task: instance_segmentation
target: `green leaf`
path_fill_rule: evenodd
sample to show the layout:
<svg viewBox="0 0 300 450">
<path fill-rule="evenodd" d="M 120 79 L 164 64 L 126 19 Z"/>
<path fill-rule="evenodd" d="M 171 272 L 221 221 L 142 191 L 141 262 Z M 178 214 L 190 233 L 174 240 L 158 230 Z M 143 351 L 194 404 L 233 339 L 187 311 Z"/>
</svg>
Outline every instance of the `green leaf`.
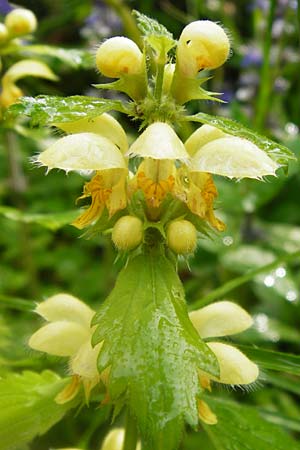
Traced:
<svg viewBox="0 0 300 450">
<path fill-rule="evenodd" d="M 256 408 L 244 405 L 223 399 L 218 399 L 207 396 L 206 398 L 207 402 L 218 418 L 218 424 L 211 426 L 203 425 L 204 428 L 217 450 L 271 450 L 300 450 L 300 444 L 294 440 L 286 433 L 282 429 L 279 425 L 287 425 L 277 420 L 278 426 L 265 419 L 271 419 L 267 414 L 259 412 Z M 275 422 L 274 417 L 272 422 Z"/>
<path fill-rule="evenodd" d="M 55 402 L 54 398 L 65 386 L 68 381 L 67 379 L 62 379 L 56 374 L 50 371 L 45 371 L 39 374 L 30 371 L 26 371 L 21 374 L 13 374 L 0 381 L 0 450 L 10 450 L 19 449 L 21 445 L 31 441 L 36 436 L 44 433 L 56 423 L 62 419 L 67 410 L 74 406 L 74 402 L 69 402 L 63 405 L 59 405 Z"/>
<path fill-rule="evenodd" d="M 142 34 L 151 47 L 156 51 L 158 55 L 166 54 L 176 45 L 176 41 L 173 39 L 173 35 L 162 25 L 157 21 L 135 10 L 133 13 L 135 16 L 137 21 L 137 25 Z"/>
<path fill-rule="evenodd" d="M 276 161 L 279 165 L 287 165 L 288 161 L 295 159 L 295 154 L 286 147 L 278 143 L 271 140 L 265 136 L 263 136 L 237 122 L 231 119 L 223 117 L 215 116 L 200 112 L 192 116 L 186 116 L 183 120 L 198 122 L 210 125 L 220 129 L 226 133 L 243 138 L 247 139 L 267 153 L 269 157 Z"/>
<path fill-rule="evenodd" d="M 177 446 L 182 434 L 184 420 L 192 426 L 197 426 L 198 416 L 196 397 L 200 394 L 198 375 L 199 367 L 209 373 L 218 373 L 218 365 L 215 357 L 201 339 L 188 318 L 183 289 L 175 269 L 168 259 L 161 254 L 139 255 L 130 261 L 120 274 L 115 287 L 96 315 L 93 323 L 98 325 L 93 338 L 93 344 L 105 340 L 98 361 L 99 370 L 103 371 L 105 367 L 110 366 L 109 394 L 115 403 L 121 395 L 125 397 L 133 415 L 137 418 L 139 427 L 146 442 L 146 449 L 165 450 L 174 450 Z"/>
<path fill-rule="evenodd" d="M 32 126 L 41 126 L 73 121 L 79 120 L 83 118 L 92 118 L 100 115 L 107 111 L 116 110 L 122 112 L 126 112 L 121 101 L 83 96 L 60 97 L 56 96 L 38 96 L 36 97 L 24 97 L 17 103 L 8 108 L 5 117 L 9 119 L 24 115 L 30 117 L 30 122 Z"/>
<path fill-rule="evenodd" d="M 68 65 L 73 68 L 82 68 L 87 69 L 95 67 L 94 57 L 93 53 L 85 50 L 79 49 L 70 49 L 53 46 L 43 45 L 28 45 L 20 48 L 20 53 L 27 55 L 31 55 L 48 56 L 61 60 L 65 65 Z"/>
<path fill-rule="evenodd" d="M 0 214 L 9 219 L 12 220 L 23 223 L 31 223 L 40 225 L 52 231 L 55 231 L 60 228 L 64 226 L 73 222 L 78 215 L 78 211 L 75 210 L 59 213 L 40 214 L 34 213 L 24 213 L 23 211 L 10 207 L 4 206 L 0 206 Z"/>
<path fill-rule="evenodd" d="M 286 353 L 268 350 L 248 346 L 244 345 L 235 345 L 252 360 L 256 363 L 263 369 L 268 369 L 278 371 L 286 372 L 295 375 L 300 375 L 300 356 Z"/>
</svg>

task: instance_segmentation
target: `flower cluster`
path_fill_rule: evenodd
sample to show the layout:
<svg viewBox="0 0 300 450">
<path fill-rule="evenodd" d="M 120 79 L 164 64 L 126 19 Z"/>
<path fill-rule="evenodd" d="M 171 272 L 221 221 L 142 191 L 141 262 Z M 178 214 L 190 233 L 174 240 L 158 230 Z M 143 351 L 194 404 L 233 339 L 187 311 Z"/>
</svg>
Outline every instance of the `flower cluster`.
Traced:
<svg viewBox="0 0 300 450">
<path fill-rule="evenodd" d="M 91 391 L 101 380 L 104 385 L 109 385 L 109 368 L 99 375 L 97 368 L 97 358 L 101 349 L 102 343 L 97 344 L 93 349 L 91 345 L 91 338 L 93 331 L 89 324 L 95 312 L 80 300 L 67 294 L 58 294 L 39 304 L 36 309 L 37 313 L 49 322 L 33 334 L 29 341 L 29 347 L 52 355 L 69 357 L 69 367 L 73 382 L 57 395 L 56 402 L 63 403 L 70 400 L 76 396 L 82 382 L 87 400 Z M 211 341 L 211 338 L 219 338 L 239 333 L 249 328 L 253 323 L 252 319 L 246 311 L 235 303 L 228 301 L 220 301 L 189 313 L 190 320 L 202 339 L 209 340 L 207 344 L 217 358 L 221 375 L 217 378 L 199 370 L 199 378 L 201 386 L 206 389 L 211 390 L 211 381 L 232 385 L 245 385 L 253 383 L 257 379 L 259 372 L 257 366 L 246 357 L 243 353 L 233 346 L 222 342 Z M 217 419 L 204 400 L 198 400 L 199 418 L 208 424 L 215 424 Z"/>
<path fill-rule="evenodd" d="M 91 118 L 84 118 L 72 122 L 56 123 L 52 124 L 67 134 L 36 157 L 36 162 L 50 170 L 54 168 L 70 171 L 89 172 L 93 176 L 85 185 L 80 199 L 90 198 L 91 204 L 73 223 L 79 230 L 95 224 L 106 214 L 112 220 L 107 229 L 117 228 L 113 230 L 113 240 L 119 250 L 129 250 L 135 248 L 146 239 L 144 231 L 154 224 L 161 223 L 162 235 L 170 249 L 179 254 L 194 252 L 196 245 L 196 231 L 207 224 L 221 232 L 226 227 L 214 213 L 214 202 L 218 194 L 212 176 L 219 175 L 237 179 L 248 178 L 260 179 L 268 175 L 274 175 L 278 165 L 262 150 L 246 139 L 230 135 L 211 125 L 202 125 L 183 143 L 172 124 L 172 117 L 161 111 L 161 104 L 172 105 L 179 111 L 182 103 L 192 98 L 208 98 L 210 94 L 199 88 L 198 70 L 215 69 L 224 63 L 229 55 L 230 45 L 227 35 L 219 25 L 209 21 L 197 21 L 188 25 L 183 31 L 178 42 L 176 64 L 164 59 L 158 49 L 154 63 L 158 66 L 155 88 L 147 78 L 146 56 L 133 41 L 124 37 L 116 37 L 106 40 L 99 48 L 96 55 L 97 68 L 107 77 L 119 78 L 118 82 L 98 86 L 122 90 L 132 97 L 137 111 L 142 111 L 141 116 L 145 129 L 129 147 L 125 131 L 119 122 L 107 113 Z M 137 193 L 142 193 L 143 214 L 138 213 L 133 200 Z M 176 204 L 180 212 L 164 220 L 164 210 Z M 129 235 L 137 237 L 130 242 L 126 241 L 124 229 Z M 122 216 L 122 224 L 115 222 Z"/>
</svg>

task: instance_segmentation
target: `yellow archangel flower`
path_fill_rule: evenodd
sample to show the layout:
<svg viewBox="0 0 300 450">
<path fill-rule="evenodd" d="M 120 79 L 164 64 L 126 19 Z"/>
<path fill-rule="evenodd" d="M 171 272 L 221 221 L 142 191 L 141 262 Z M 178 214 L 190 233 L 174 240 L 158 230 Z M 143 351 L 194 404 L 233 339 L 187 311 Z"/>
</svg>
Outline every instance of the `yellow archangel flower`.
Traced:
<svg viewBox="0 0 300 450">
<path fill-rule="evenodd" d="M 128 171 L 127 162 L 123 155 L 128 146 L 126 135 L 121 125 L 107 113 L 93 119 L 83 119 L 73 122 L 55 124 L 55 126 L 71 134 L 60 139 L 37 157 L 36 162 L 43 166 L 47 166 L 49 170 L 56 168 L 62 169 L 67 172 L 72 171 L 94 173 L 92 180 L 85 184 L 82 196 L 78 199 L 91 197 L 91 206 L 72 224 L 81 229 L 95 222 L 101 215 L 106 206 L 110 216 L 125 208 L 127 203 L 126 180 Z"/>
<path fill-rule="evenodd" d="M 72 376 L 72 381 L 56 398 L 57 403 L 64 403 L 70 400 L 76 396 L 82 382 L 84 389 L 87 401 L 94 386 L 101 381 L 105 384 L 107 381 L 107 372 L 104 371 L 100 376 L 97 369 L 97 358 L 101 348 L 102 343 L 97 344 L 94 348 L 91 345 L 91 339 L 93 330 L 90 326 L 94 311 L 81 301 L 73 296 L 65 294 L 59 294 L 51 297 L 37 306 L 35 311 L 48 322 L 31 336 L 29 342 L 29 346 L 35 350 L 41 351 L 55 356 L 69 357 L 69 369 Z"/>
<path fill-rule="evenodd" d="M 235 303 L 228 301 L 220 301 L 192 312 L 189 315 L 191 321 L 202 339 L 207 339 L 232 335 L 239 333 L 247 329 L 252 325 L 253 321 L 251 317 L 245 310 Z M 231 345 L 209 340 L 206 345 L 213 351 L 218 361 L 220 370 L 220 374 L 219 378 L 214 377 L 202 371 L 198 372 L 201 386 L 206 389 L 211 390 L 210 384 L 211 380 L 220 383 L 234 385 L 247 385 L 255 382 L 259 374 L 259 370 L 256 364 L 249 360 L 242 352 Z M 214 424 L 218 421 L 215 415 L 204 401 L 200 400 L 198 404 L 199 417 L 207 424 Z"/>
</svg>

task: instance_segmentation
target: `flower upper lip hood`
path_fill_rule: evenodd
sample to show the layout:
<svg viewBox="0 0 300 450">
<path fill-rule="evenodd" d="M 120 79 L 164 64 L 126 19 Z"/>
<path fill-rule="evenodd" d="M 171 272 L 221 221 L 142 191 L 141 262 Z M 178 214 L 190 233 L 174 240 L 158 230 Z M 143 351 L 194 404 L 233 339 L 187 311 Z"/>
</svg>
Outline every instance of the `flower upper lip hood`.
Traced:
<svg viewBox="0 0 300 450">
<path fill-rule="evenodd" d="M 190 313 L 189 316 L 191 321 L 201 337 L 205 339 L 216 337 L 221 337 L 236 334 L 246 330 L 252 325 L 253 321 L 251 317 L 245 310 L 235 303 L 228 301 L 221 301 L 212 304 Z M 216 378 L 206 374 L 204 378 L 211 379 L 221 383 L 237 385 L 249 384 L 254 382 L 257 378 L 259 374 L 258 367 L 241 352 L 233 346 L 219 342 L 208 341 L 207 344 L 215 354 L 218 360 L 220 368 L 220 377 Z"/>
</svg>

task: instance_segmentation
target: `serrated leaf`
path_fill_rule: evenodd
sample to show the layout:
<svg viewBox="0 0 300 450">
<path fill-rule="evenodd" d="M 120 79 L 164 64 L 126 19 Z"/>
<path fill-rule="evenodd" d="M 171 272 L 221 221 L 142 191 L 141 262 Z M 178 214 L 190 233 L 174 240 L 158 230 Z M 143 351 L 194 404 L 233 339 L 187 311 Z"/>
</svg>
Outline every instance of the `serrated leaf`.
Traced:
<svg viewBox="0 0 300 450">
<path fill-rule="evenodd" d="M 173 38 L 173 35 L 161 24 L 156 20 L 149 17 L 137 11 L 133 11 L 137 21 L 137 25 L 142 34 L 145 38 L 148 43 L 159 55 L 164 54 L 166 55 L 176 44 L 176 42 Z"/>
<path fill-rule="evenodd" d="M 23 223 L 31 223 L 40 225 L 52 231 L 55 231 L 60 228 L 64 226 L 73 222 L 78 215 L 78 211 L 75 210 L 58 213 L 39 214 L 37 213 L 25 213 L 22 211 L 11 207 L 5 206 L 0 206 L 0 214 L 9 219 L 12 220 Z"/>
<path fill-rule="evenodd" d="M 67 410 L 74 406 L 74 402 L 65 403 L 64 405 L 59 405 L 55 402 L 54 398 L 65 386 L 68 381 L 67 379 L 61 379 L 56 373 L 49 371 L 45 371 L 40 374 L 28 371 L 26 371 L 21 374 L 13 374 L 0 381 L 0 450 L 12 450 L 19 449 L 21 445 L 31 441 L 36 436 L 44 433 L 57 422 L 62 419 Z"/>
<path fill-rule="evenodd" d="M 196 400 L 200 393 L 198 374 L 200 368 L 210 373 L 218 373 L 218 365 L 215 357 L 199 336 L 189 320 L 185 303 L 183 288 L 174 267 L 164 255 L 139 255 L 130 261 L 120 274 L 114 289 L 95 316 L 94 323 L 97 327 L 93 339 L 94 344 L 104 340 L 98 363 L 100 371 L 110 365 L 109 392 L 113 402 L 124 395 L 132 413 L 137 418 L 139 427 L 146 442 L 146 448 L 156 450 L 174 450 L 177 446 L 181 436 L 184 420 L 192 426 L 197 426 L 198 416 Z"/>
<path fill-rule="evenodd" d="M 244 405 L 223 399 L 219 399 L 207 397 L 207 402 L 218 418 L 218 424 L 211 426 L 203 426 L 215 446 L 219 450 L 271 450 L 300 450 L 300 444 L 293 440 L 281 427 L 270 422 L 264 419 L 267 415 L 259 412 L 256 408 Z"/>
<path fill-rule="evenodd" d="M 6 118 L 13 118 L 24 115 L 30 117 L 30 122 L 32 126 L 39 126 L 50 125 L 54 123 L 61 123 L 75 121 L 84 118 L 91 118 L 96 117 L 108 111 L 115 110 L 122 112 L 126 112 L 122 102 L 118 100 L 103 99 L 94 97 L 80 96 L 61 97 L 55 96 L 39 96 L 35 97 L 22 97 L 19 102 L 11 106 L 6 113 Z"/>
<path fill-rule="evenodd" d="M 93 53 L 86 50 L 78 49 L 71 49 L 45 45 L 28 45 L 24 46 L 20 49 L 20 53 L 30 55 L 49 56 L 61 60 L 64 64 L 68 65 L 73 68 L 82 68 L 86 69 L 93 68 L 95 65 L 94 57 Z"/>
<path fill-rule="evenodd" d="M 215 116 L 204 113 L 199 113 L 192 116 L 186 116 L 184 120 L 192 121 L 210 125 L 220 129 L 226 133 L 243 138 L 247 139 L 264 151 L 268 154 L 268 156 L 281 165 L 286 165 L 289 160 L 295 160 L 295 155 L 288 148 L 266 137 L 261 135 L 237 122 L 228 118 Z"/>
</svg>

